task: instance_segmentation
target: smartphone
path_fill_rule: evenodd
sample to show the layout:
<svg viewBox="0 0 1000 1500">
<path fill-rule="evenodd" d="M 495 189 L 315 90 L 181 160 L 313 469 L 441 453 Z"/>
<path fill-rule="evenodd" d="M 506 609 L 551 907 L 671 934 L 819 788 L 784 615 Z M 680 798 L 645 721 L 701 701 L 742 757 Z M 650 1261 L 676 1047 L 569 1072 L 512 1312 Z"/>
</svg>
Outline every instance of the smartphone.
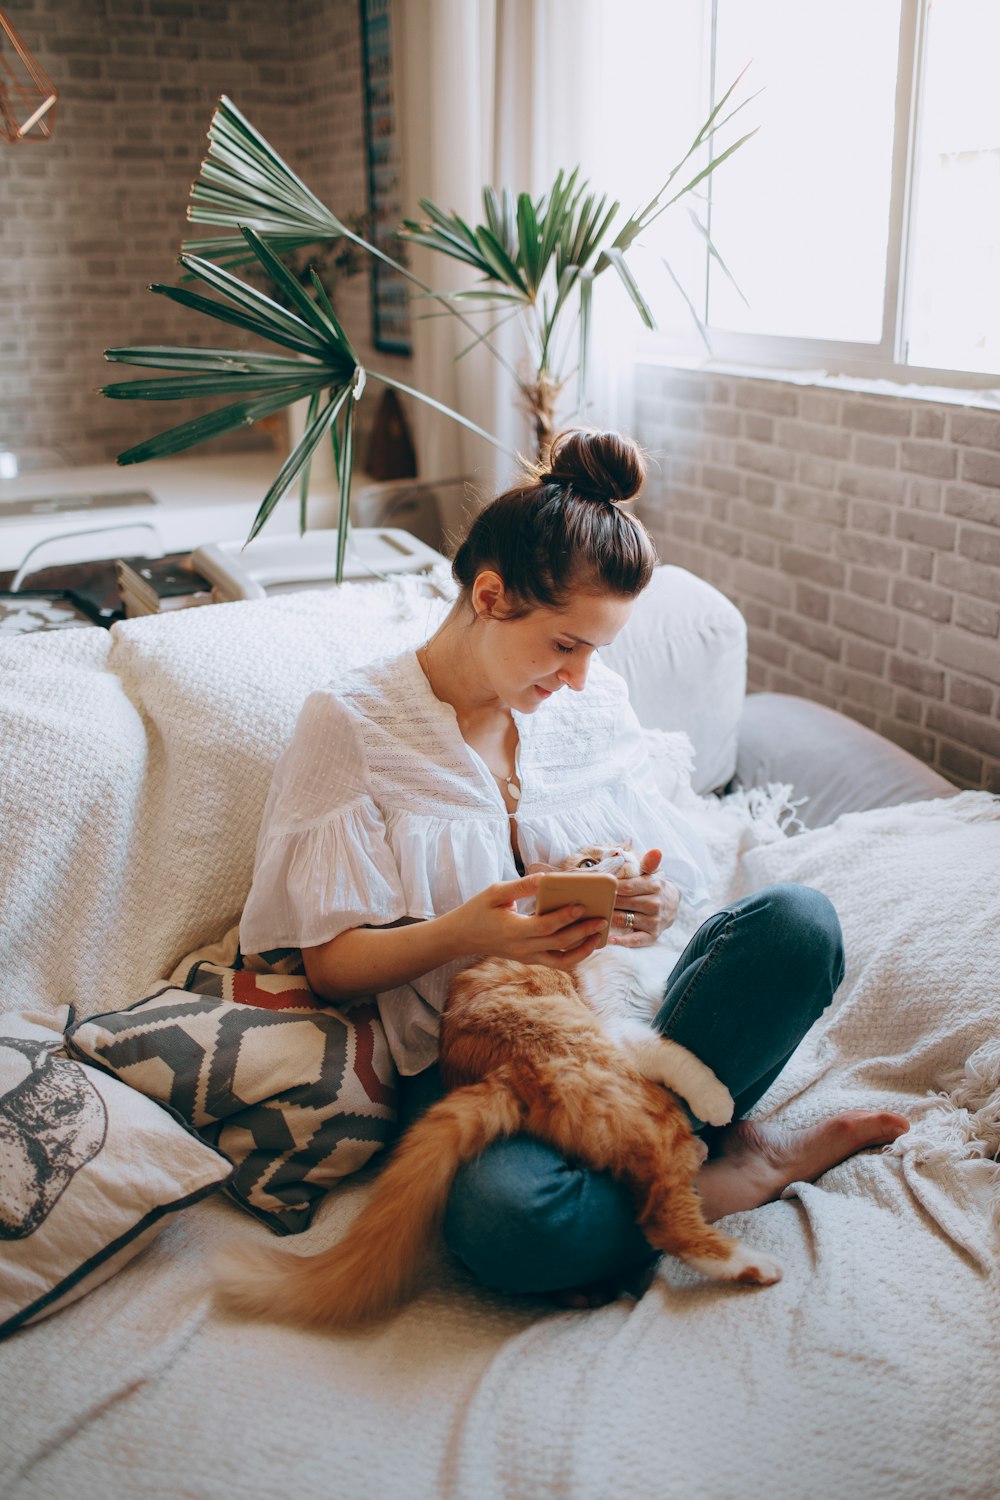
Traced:
<svg viewBox="0 0 1000 1500">
<path fill-rule="evenodd" d="M 584 906 L 584 913 L 578 920 L 602 918 L 609 926 L 597 946 L 602 947 L 606 945 L 617 893 L 617 882 L 614 876 L 586 871 L 551 872 L 542 876 L 537 892 L 536 915 L 543 915 L 560 907 L 572 904 Z"/>
</svg>

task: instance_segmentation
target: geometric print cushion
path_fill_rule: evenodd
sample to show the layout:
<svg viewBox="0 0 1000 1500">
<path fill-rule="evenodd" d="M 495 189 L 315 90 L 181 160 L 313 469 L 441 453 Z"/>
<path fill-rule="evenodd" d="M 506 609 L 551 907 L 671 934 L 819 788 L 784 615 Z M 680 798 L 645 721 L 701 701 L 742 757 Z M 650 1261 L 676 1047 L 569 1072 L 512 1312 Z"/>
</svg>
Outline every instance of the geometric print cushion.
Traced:
<svg viewBox="0 0 1000 1500">
<path fill-rule="evenodd" d="M 72 1014 L 66 1004 L 57 1011 L 0 1016 L 0 1338 L 69 1304 L 112 1276 L 165 1226 L 169 1217 L 219 1189 L 234 1170 L 229 1160 L 166 1110 L 100 1070 L 65 1056 L 63 1034 Z"/>
<path fill-rule="evenodd" d="M 295 1234 L 307 1228 L 319 1198 L 340 1179 L 360 1168 L 395 1135 L 395 1075 L 384 1032 L 372 1002 L 341 1011 L 316 997 L 304 975 L 276 971 L 294 966 L 291 953 L 247 957 L 254 969 L 199 962 L 189 972 L 184 989 L 163 984 L 128 1009 L 91 1018 L 72 1028 L 66 1038 L 70 1052 L 103 1068 L 142 1093 L 169 1106 L 234 1163 L 235 1172 L 225 1191 L 279 1234 Z"/>
</svg>

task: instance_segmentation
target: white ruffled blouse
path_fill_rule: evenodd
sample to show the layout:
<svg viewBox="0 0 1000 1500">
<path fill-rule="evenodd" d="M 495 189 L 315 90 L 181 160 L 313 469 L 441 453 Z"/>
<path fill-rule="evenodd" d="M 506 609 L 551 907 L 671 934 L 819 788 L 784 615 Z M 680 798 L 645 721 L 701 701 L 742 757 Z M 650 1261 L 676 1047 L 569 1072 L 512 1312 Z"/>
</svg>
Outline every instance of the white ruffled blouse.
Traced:
<svg viewBox="0 0 1000 1500">
<path fill-rule="evenodd" d="M 507 810 L 497 783 L 482 757 L 463 739 L 454 710 L 435 696 L 413 650 L 348 673 L 334 690 L 315 691 L 306 701 L 289 744 L 276 765 L 258 838 L 253 883 L 241 920 L 240 939 L 244 953 L 318 945 L 353 927 L 387 925 L 406 917 L 426 919 L 447 913 L 494 882 L 517 879 Z M 522 862 L 556 862 L 581 847 L 631 838 L 635 850 L 663 849 L 662 871 L 694 906 L 706 901 L 712 861 L 700 838 L 657 789 L 624 681 L 594 658 L 582 693 L 563 688 L 530 715 L 513 712 L 520 740 L 516 768 L 522 791 L 514 820 Z M 436 1058 L 439 1019 L 453 974 L 474 960 L 466 957 L 376 997 L 395 1064 L 405 1075 L 421 1071 Z"/>
</svg>

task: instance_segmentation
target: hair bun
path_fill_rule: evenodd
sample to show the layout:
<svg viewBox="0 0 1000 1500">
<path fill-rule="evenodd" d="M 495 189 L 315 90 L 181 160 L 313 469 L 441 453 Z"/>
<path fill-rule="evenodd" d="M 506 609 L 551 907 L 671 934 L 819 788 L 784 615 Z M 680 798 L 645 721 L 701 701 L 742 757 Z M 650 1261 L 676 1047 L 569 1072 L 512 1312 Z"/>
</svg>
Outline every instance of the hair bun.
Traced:
<svg viewBox="0 0 1000 1500">
<path fill-rule="evenodd" d="M 542 483 L 557 482 L 570 488 L 580 497 L 614 504 L 629 500 L 638 493 L 645 478 L 646 469 L 641 450 L 632 440 L 615 432 L 576 429 L 564 432 L 555 438 L 551 447 L 546 468 L 538 475 Z"/>
</svg>

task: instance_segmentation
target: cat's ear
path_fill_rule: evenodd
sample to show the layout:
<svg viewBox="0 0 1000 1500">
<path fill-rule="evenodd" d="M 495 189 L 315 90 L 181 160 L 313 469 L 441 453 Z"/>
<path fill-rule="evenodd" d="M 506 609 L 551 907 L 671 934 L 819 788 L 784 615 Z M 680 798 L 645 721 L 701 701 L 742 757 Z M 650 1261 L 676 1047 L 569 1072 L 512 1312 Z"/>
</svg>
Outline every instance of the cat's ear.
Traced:
<svg viewBox="0 0 1000 1500">
<path fill-rule="evenodd" d="M 534 862 L 528 864 L 525 869 L 525 875 L 540 873 L 548 873 L 555 872 L 558 867 L 549 863 L 541 862 Z"/>
<path fill-rule="evenodd" d="M 622 850 L 631 850 L 633 846 L 633 841 L 631 837 L 621 842 L 621 846 Z"/>
</svg>

